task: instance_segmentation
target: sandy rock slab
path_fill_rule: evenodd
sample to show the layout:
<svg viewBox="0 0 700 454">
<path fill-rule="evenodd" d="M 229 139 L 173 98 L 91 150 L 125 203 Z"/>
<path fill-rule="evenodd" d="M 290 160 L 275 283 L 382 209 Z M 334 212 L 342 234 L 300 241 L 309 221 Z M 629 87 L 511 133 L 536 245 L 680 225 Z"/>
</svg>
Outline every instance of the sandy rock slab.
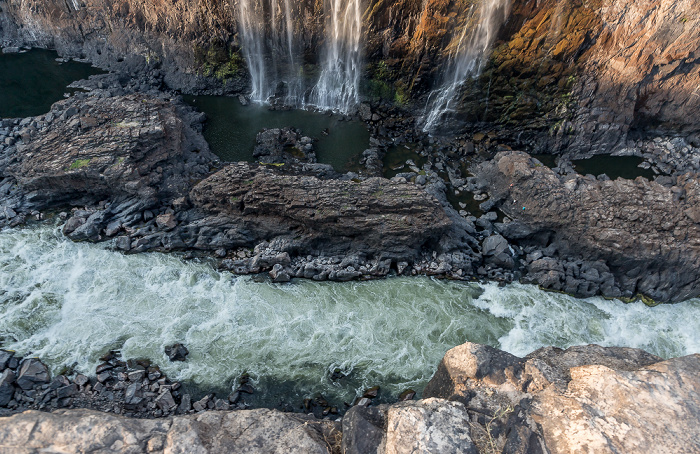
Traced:
<svg viewBox="0 0 700 454">
<path fill-rule="evenodd" d="M 60 410 L 53 413 L 29 411 L 6 418 L 0 418 L 0 454 L 57 453 L 128 453 L 199 454 L 233 452 L 238 453 L 313 453 L 324 454 L 332 451 L 335 439 L 340 440 L 339 432 L 334 423 L 317 421 L 297 415 L 286 414 L 275 410 L 259 409 L 233 412 L 207 412 L 196 415 L 153 420 L 134 419 L 88 410 Z"/>
<path fill-rule="evenodd" d="M 526 453 L 622 453 L 626 454 L 671 453 L 699 453 L 700 447 L 700 354 L 664 360 L 639 349 L 590 345 L 572 347 L 566 350 L 547 346 L 521 358 L 484 345 L 466 343 L 447 352 L 430 382 L 424 390 L 423 397 L 437 397 L 463 403 L 467 410 L 472 439 L 481 452 Z"/>
</svg>

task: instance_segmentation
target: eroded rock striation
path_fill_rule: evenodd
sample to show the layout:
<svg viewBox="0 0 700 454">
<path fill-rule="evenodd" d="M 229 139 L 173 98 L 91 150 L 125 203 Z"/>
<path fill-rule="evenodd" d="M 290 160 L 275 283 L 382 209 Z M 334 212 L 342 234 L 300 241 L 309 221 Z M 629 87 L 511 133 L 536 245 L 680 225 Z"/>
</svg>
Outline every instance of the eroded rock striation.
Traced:
<svg viewBox="0 0 700 454">
<path fill-rule="evenodd" d="M 700 263 L 700 181 L 697 174 L 690 173 L 668 178 L 666 185 L 640 178 L 633 180 L 597 178 L 576 174 L 558 175 L 524 152 L 502 152 L 491 161 L 481 165 L 477 172 L 487 185 L 491 200 L 500 202 L 500 209 L 513 221 L 500 227 L 502 235 L 518 244 L 529 247 L 530 254 L 526 258 L 527 278 L 546 288 L 587 296 L 600 292 L 610 296 L 632 296 L 639 292 L 660 301 L 679 301 L 700 295 L 698 267 Z"/>
</svg>

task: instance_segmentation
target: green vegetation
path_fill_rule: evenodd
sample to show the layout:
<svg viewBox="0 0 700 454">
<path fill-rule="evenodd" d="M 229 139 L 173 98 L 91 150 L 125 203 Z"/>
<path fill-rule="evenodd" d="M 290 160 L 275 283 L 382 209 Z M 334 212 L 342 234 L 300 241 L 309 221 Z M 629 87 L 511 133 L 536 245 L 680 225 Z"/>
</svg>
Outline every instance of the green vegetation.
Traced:
<svg viewBox="0 0 700 454">
<path fill-rule="evenodd" d="M 658 306 L 661 302 L 656 301 L 649 297 L 643 294 L 639 293 L 633 297 L 623 297 L 617 298 L 626 303 L 630 303 L 634 302 L 639 301 L 643 302 L 646 306 L 651 307 Z"/>
<path fill-rule="evenodd" d="M 397 106 L 404 107 L 410 103 L 410 96 L 404 82 L 400 80 L 396 81 L 396 75 L 384 59 L 376 63 L 368 65 L 368 71 L 370 78 L 366 83 L 369 96 L 376 99 L 392 100 Z"/>
<path fill-rule="evenodd" d="M 224 82 L 228 79 L 235 77 L 243 67 L 243 59 L 238 50 L 228 49 L 224 44 L 216 43 L 211 43 L 207 49 L 196 47 L 194 51 L 196 63 L 201 70 L 203 75 L 208 77 L 212 76 Z"/>
<path fill-rule="evenodd" d="M 89 159 L 78 159 L 73 162 L 69 167 L 69 170 L 73 170 L 82 168 L 86 166 L 90 163 L 91 159 L 87 158 Z"/>
<path fill-rule="evenodd" d="M 403 107 L 407 106 L 410 102 L 410 97 L 405 88 L 403 84 L 399 82 L 395 85 L 396 89 L 394 96 L 394 103 L 399 106 Z"/>
</svg>

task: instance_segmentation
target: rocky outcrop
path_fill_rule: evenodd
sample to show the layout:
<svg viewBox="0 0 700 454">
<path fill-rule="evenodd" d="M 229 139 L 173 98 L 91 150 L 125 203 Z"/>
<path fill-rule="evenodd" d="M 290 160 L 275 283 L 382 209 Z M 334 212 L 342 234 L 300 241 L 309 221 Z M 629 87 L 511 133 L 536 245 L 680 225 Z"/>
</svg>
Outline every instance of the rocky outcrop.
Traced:
<svg viewBox="0 0 700 454">
<path fill-rule="evenodd" d="M 379 177 L 357 182 L 350 180 L 324 180 L 311 176 L 284 175 L 269 169 L 240 163 L 228 166 L 192 188 L 191 197 L 194 206 L 228 219 L 228 224 L 239 224 L 239 231 L 257 231 L 259 236 L 266 239 L 274 237 L 263 233 L 264 229 L 275 229 L 274 234 L 279 236 L 288 231 L 311 235 L 314 242 L 327 244 L 324 251 L 331 255 L 353 251 L 365 254 L 382 251 L 387 258 L 400 259 L 407 245 L 419 249 L 427 243 L 436 241 L 450 224 L 443 211 L 435 209 L 437 202 L 413 184 L 393 182 Z"/>
<path fill-rule="evenodd" d="M 203 178 L 218 161 L 195 128 L 201 128 L 201 118 L 183 105 L 141 94 L 113 97 L 105 90 L 97 90 L 91 97 L 83 94 L 55 104 L 47 115 L 21 120 L 3 120 L 9 127 L 9 140 L 0 146 L 0 167 L 3 214 L 2 225 L 19 225 L 32 215 L 41 218 L 40 211 L 71 206 L 100 206 L 100 211 L 76 211 L 63 230 L 77 239 L 103 239 L 103 233 L 93 229 L 95 225 L 119 218 L 127 221 L 110 226 L 111 237 L 130 223 L 142 222 L 144 210 L 157 209 L 162 200 L 172 200 L 186 195 L 192 180 Z"/>
<path fill-rule="evenodd" d="M 700 217 L 696 211 L 700 201 L 700 185 L 697 174 L 687 174 L 660 180 L 666 185 L 640 178 L 633 180 L 597 178 L 575 174 L 559 175 L 525 153 L 517 152 L 502 152 L 492 161 L 481 165 L 477 171 L 491 197 L 491 203 L 499 202 L 501 210 L 513 221 L 500 226 L 502 235 L 524 247 L 529 254 L 526 264 L 527 278 L 545 287 L 585 296 L 600 292 L 609 296 L 633 296 L 640 293 L 660 301 L 679 301 L 700 295 L 698 268 L 700 261 Z M 581 261 L 570 265 L 562 264 L 563 259 Z"/>
<path fill-rule="evenodd" d="M 180 416 L 154 420 L 129 418 L 90 410 L 59 410 L 53 413 L 30 411 L 0 420 L 0 446 L 7 452 L 26 453 L 44 451 L 59 452 L 180 453 L 209 453 L 234 452 L 259 453 L 331 453 L 340 440 L 340 434 L 335 423 L 264 409 L 231 412 L 208 412 L 191 416 Z"/>
<path fill-rule="evenodd" d="M 448 351 L 424 393 L 424 397 L 437 396 L 464 403 L 471 417 L 471 434 L 482 451 L 511 453 L 532 452 L 569 453 L 586 452 L 607 453 L 696 452 L 700 449 L 698 428 L 692 423 L 700 413 L 700 383 L 697 379 L 700 355 L 693 355 L 664 361 L 641 350 L 624 348 L 605 348 L 593 345 L 574 347 L 564 350 L 549 347 L 538 350 L 522 359 L 486 346 L 468 343 Z"/>
<path fill-rule="evenodd" d="M 194 414 L 177 416 L 164 411 L 144 416 L 166 416 L 158 419 L 137 419 L 85 409 L 53 409 L 53 413 L 29 411 L 0 419 L 0 447 L 13 452 L 105 450 L 120 452 L 342 452 L 347 454 L 402 453 L 586 453 L 692 453 L 700 451 L 700 430 L 695 423 L 700 414 L 699 354 L 666 360 L 637 349 L 588 345 L 561 349 L 547 346 L 521 358 L 488 346 L 466 343 L 448 351 L 425 389 L 421 400 L 371 406 L 370 399 L 360 399 L 339 421 L 266 409 L 219 411 L 219 405 L 194 405 Z M 100 375 L 111 375 L 105 383 L 119 383 L 121 373 L 125 384 L 137 383 L 157 369 L 137 369 L 124 374 L 125 365 L 113 357 L 99 367 L 97 381 L 77 374 L 71 394 L 53 384 L 68 380 L 61 375 L 47 386 L 41 380 L 33 385 L 37 392 L 62 394 L 79 406 L 86 391 L 101 384 Z M 0 349 L 0 361 L 7 363 L 15 356 Z M 169 394 L 176 386 L 167 382 L 160 391 Z M 23 360 L 23 364 L 42 365 L 36 360 Z M 155 399 L 155 405 L 162 407 L 162 399 Z M 111 384 L 114 393 L 122 392 Z M 11 366 L 20 367 L 17 360 Z"/>
<path fill-rule="evenodd" d="M 109 88 L 96 89 L 56 104 L 48 114 L 34 118 L 8 121 L 10 142 L 0 145 L 0 202 L 3 225 L 18 225 L 31 217 L 42 218 L 42 212 L 75 208 L 62 214 L 64 234 L 75 240 L 113 241 L 116 248 L 128 252 L 190 250 L 217 254 L 225 267 L 240 273 L 272 271 L 274 280 L 283 281 L 295 277 L 344 280 L 365 276 L 385 276 L 390 272 L 469 276 L 479 256 L 471 249 L 461 250 L 470 240 L 458 217 L 448 217 L 440 202 L 423 189 L 403 179 L 357 178 L 356 174 L 340 175 L 325 165 L 314 163 L 310 140 L 291 130 L 271 130 L 261 133 L 258 152 L 263 163 L 238 163 L 221 166 L 200 135 L 202 117 L 163 93 L 159 98 L 144 94 L 112 96 Z M 287 150 L 290 139 L 297 148 L 298 157 Z"/>
</svg>

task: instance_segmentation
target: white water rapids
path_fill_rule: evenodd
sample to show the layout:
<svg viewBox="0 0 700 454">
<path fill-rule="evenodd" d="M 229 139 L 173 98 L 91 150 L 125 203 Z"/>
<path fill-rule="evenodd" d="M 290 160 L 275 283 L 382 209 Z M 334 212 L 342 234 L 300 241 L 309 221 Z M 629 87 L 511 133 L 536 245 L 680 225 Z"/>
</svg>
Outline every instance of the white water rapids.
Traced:
<svg viewBox="0 0 700 454">
<path fill-rule="evenodd" d="M 388 397 L 410 387 L 420 390 L 432 375 L 446 350 L 467 341 L 486 343 L 520 356 L 545 345 L 567 346 L 586 343 L 638 347 L 667 358 L 700 351 L 700 299 L 650 308 L 639 302 L 630 304 L 599 298 L 577 299 L 561 294 L 544 292 L 533 286 L 459 283 L 422 278 L 395 278 L 366 282 L 337 283 L 305 281 L 279 285 L 215 271 L 212 266 L 158 253 L 126 255 L 109 250 L 107 245 L 74 243 L 64 238 L 56 227 L 45 225 L 0 232 L 0 335 L 4 347 L 40 357 L 56 371 L 65 364 L 87 373 L 93 372 L 100 356 L 110 349 L 121 349 L 124 358 L 146 357 L 158 364 L 172 379 L 189 380 L 203 387 L 226 387 L 241 373 L 248 370 L 260 392 L 294 393 L 302 397 L 321 391 L 328 397 L 350 401 L 357 390 L 379 384 Z M 164 346 L 181 341 L 191 350 L 186 362 L 170 363 L 163 352 Z M 328 376 L 336 367 L 349 374 L 348 380 L 333 383 Z"/>
</svg>

